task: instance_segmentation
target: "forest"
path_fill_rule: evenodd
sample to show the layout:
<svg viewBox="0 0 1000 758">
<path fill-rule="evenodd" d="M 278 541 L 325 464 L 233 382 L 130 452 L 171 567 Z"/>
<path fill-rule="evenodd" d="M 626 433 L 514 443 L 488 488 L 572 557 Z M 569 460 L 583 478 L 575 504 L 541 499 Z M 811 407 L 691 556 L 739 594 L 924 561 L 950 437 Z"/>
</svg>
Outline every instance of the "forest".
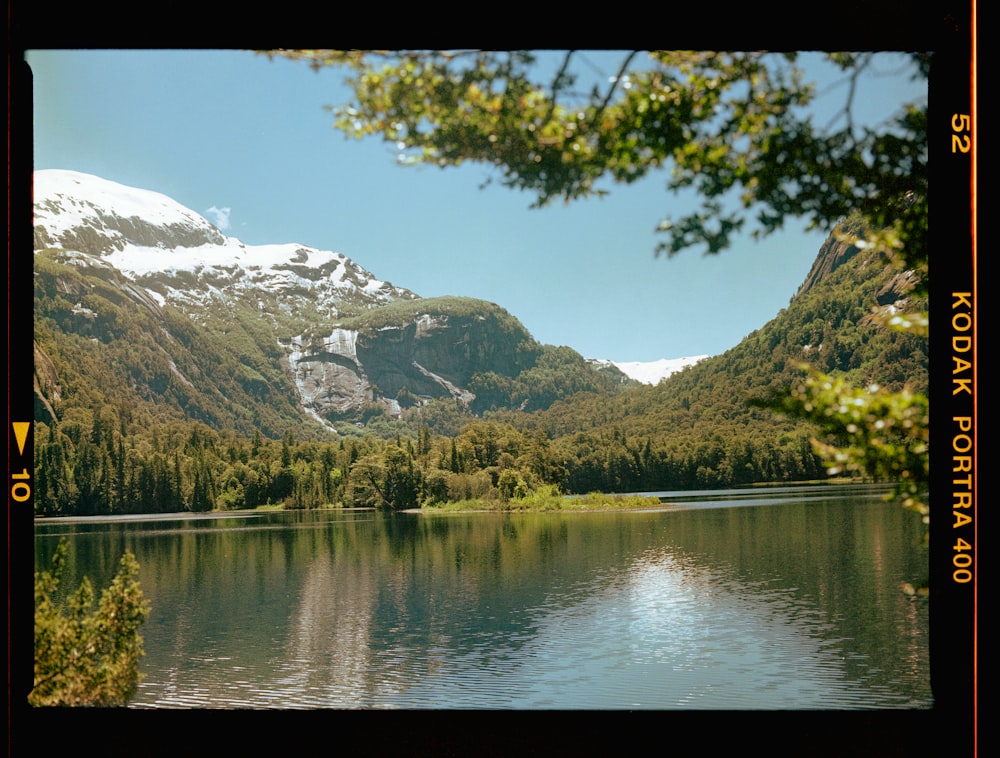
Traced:
<svg viewBox="0 0 1000 758">
<path fill-rule="evenodd" d="M 926 337 L 888 328 L 871 309 L 899 297 L 899 271 L 872 251 L 855 253 L 844 264 L 795 296 L 786 309 L 727 352 L 690 366 L 653 387 L 604 378 L 569 347 L 539 346 L 534 366 L 512 378 L 484 372 L 474 380 L 478 401 L 469 407 L 451 398 L 405 398 L 398 419 L 374 407 L 358 423 L 340 425 L 341 434 L 322 434 L 310 425 L 272 419 L 272 428 L 284 423 L 282 433 L 243 432 L 233 426 L 209 421 L 239 414 L 239 396 L 190 418 L 155 396 L 155 373 L 168 374 L 167 367 L 149 370 L 154 380 L 138 381 L 134 368 L 123 373 L 115 350 L 138 350 L 126 340 L 111 342 L 61 331 L 59 294 L 36 290 L 36 340 L 56 364 L 55 373 L 70 380 L 61 388 L 58 424 L 39 410 L 35 433 L 37 515 L 83 515 L 276 508 L 356 507 L 402 509 L 464 502 L 473 507 L 510 508 L 539 490 L 573 494 L 651 492 L 825 479 L 828 467 L 816 446 L 818 425 L 781 412 L 778 394 L 806 375 L 803 366 L 842 377 L 854 385 L 927 394 Z M 187 326 L 205 368 L 227 364 L 234 345 Z M 152 339 L 141 324 L 141 309 L 114 306 L 114 330 L 139 342 Z M 295 401 L 261 376 L 261 397 Z M 97 313 L 111 312 L 95 295 L 89 302 Z"/>
</svg>

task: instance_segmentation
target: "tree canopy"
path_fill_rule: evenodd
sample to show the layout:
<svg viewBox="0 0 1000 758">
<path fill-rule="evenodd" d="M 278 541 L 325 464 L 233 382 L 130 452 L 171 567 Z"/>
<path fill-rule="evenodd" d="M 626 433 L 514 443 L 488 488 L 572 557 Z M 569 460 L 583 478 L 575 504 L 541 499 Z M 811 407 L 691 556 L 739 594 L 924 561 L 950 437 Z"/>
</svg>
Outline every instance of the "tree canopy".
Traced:
<svg viewBox="0 0 1000 758">
<path fill-rule="evenodd" d="M 531 51 L 377 51 L 281 50 L 268 53 L 306 62 L 314 68 L 343 66 L 354 100 L 331 107 L 337 128 L 353 138 L 379 135 L 397 148 L 399 163 L 456 166 L 470 160 L 497 168 L 502 186 L 535 193 L 538 208 L 560 198 L 566 202 L 607 193 L 606 182 L 631 183 L 660 168 L 668 172 L 667 191 L 694 190 L 702 202 L 699 210 L 679 218 L 665 217 L 656 228 L 665 238 L 655 250 L 668 256 L 699 245 L 709 254 L 726 249 L 740 232 L 760 238 L 780 229 L 788 218 L 805 218 L 811 227 L 830 228 L 854 211 L 861 211 L 870 230 L 881 233 L 878 243 L 913 267 L 926 261 L 927 105 L 901 103 L 897 114 L 877 128 L 856 123 L 854 93 L 860 80 L 874 71 L 877 53 L 828 53 L 827 60 L 841 71 L 846 85 L 842 110 L 832 124 L 815 124 L 807 107 L 817 95 L 795 52 L 622 51 L 616 72 L 602 80 L 589 71 L 587 51 L 558 52 L 555 66 L 540 64 L 539 54 Z M 910 54 L 911 76 L 926 80 L 929 70 L 929 54 Z"/>
</svg>

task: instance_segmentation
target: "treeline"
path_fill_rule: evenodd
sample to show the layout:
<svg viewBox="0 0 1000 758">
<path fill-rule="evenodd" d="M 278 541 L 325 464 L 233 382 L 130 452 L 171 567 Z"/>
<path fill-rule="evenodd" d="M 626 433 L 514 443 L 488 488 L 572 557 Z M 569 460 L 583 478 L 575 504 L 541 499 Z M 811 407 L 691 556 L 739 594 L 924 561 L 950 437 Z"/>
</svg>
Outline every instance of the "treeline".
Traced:
<svg viewBox="0 0 1000 758">
<path fill-rule="evenodd" d="M 632 386 L 612 374 L 599 374 L 571 349 L 539 345 L 533 365 L 511 376 L 485 371 L 472 379 L 476 401 L 471 407 L 451 398 L 429 400 L 401 392 L 399 419 L 374 404 L 353 423 L 339 423 L 337 435 L 303 418 L 265 354 L 251 350 L 250 320 L 217 319 L 206 336 L 181 324 L 170 310 L 117 309 L 108 290 L 93 286 L 108 297 L 87 299 L 79 278 L 63 277 L 63 286 L 36 289 L 36 340 L 52 365 L 36 358 L 36 378 L 52 404 L 36 407 L 36 511 L 45 514 L 144 513 L 254 508 L 369 507 L 395 509 L 450 502 L 477 501 L 500 506 L 544 488 L 575 494 L 713 488 L 822 478 L 826 473 L 809 440 L 816 429 L 805 421 L 784 417 L 765 401 L 803 377 L 802 363 L 846 379 L 854 385 L 927 393 L 928 366 L 926 338 L 892 330 L 872 314 L 873 306 L 897 307 L 904 298 L 919 309 L 897 271 L 872 253 L 849 255 L 818 284 L 797 295 L 777 317 L 729 351 L 688 368 L 655 386 Z M 171 361 L 212 388 L 213 404 L 196 402 L 208 394 L 190 393 Z M 169 323 L 169 356 L 153 339 Z M 461 312 L 469 302 L 456 298 L 442 303 Z M 123 330 L 127 340 L 109 340 L 109 331 Z M 398 305 L 404 316 L 414 304 Z"/>
<path fill-rule="evenodd" d="M 692 446 L 668 444 L 664 439 L 629 437 L 625 432 L 581 433 L 554 440 L 541 430 L 520 430 L 507 423 L 481 419 L 468 422 L 455 437 L 433 435 L 425 424 L 415 435 L 385 439 L 369 436 L 333 441 L 297 440 L 290 431 L 277 441 L 257 435 L 249 440 L 193 422 L 167 424 L 144 433 L 126 433 L 114 411 L 106 406 L 97 412 L 76 412 L 58 428 L 40 422 L 36 428 L 36 512 L 41 515 L 94 515 L 242 509 L 272 506 L 287 508 L 352 507 L 399 509 L 452 502 L 479 501 L 499 506 L 547 487 L 564 493 L 623 492 L 722 487 L 761 481 L 802 480 L 823 475 L 805 434 L 789 436 L 777 446 L 764 439 L 748 439 L 738 446 L 727 446 L 719 435 Z"/>
</svg>

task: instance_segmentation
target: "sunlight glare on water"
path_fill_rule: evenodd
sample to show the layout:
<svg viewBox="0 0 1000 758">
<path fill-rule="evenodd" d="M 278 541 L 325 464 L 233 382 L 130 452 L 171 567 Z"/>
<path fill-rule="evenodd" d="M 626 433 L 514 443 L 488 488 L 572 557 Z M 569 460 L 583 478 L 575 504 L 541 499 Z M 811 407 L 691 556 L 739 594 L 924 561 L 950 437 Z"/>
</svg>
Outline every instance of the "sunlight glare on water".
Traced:
<svg viewBox="0 0 1000 758">
<path fill-rule="evenodd" d="M 126 544 L 140 562 L 140 583 L 154 610 L 142 630 L 146 652 L 141 667 L 144 676 L 131 708 L 372 709 L 822 709 L 929 708 L 927 607 L 900 593 L 899 586 L 927 568 L 918 518 L 865 492 L 796 490 L 793 494 L 770 490 L 755 504 L 719 505 L 740 498 L 732 493 L 704 493 L 678 508 L 642 513 L 408 515 L 289 512 L 242 518 L 36 524 L 36 561 L 43 565 L 62 534 L 72 540 L 72 569 L 103 584 Z"/>
</svg>

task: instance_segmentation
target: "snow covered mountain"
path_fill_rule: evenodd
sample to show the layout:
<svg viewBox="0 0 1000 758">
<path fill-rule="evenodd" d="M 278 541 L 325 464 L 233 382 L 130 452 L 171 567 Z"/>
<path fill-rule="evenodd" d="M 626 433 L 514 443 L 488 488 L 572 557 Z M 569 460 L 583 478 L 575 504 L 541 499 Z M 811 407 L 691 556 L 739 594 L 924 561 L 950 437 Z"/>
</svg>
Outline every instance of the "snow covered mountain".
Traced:
<svg viewBox="0 0 1000 758">
<path fill-rule="evenodd" d="M 298 310 L 304 297 L 322 314 L 335 318 L 345 305 L 367 307 L 400 299 L 411 300 L 419 297 L 414 293 L 381 280 L 342 254 L 296 244 L 248 245 L 221 232 L 202 216 L 159 193 L 128 187 L 91 175 L 67 170 L 39 170 L 34 174 L 34 229 L 36 250 L 57 247 L 102 260 L 147 290 L 163 304 L 202 306 L 220 296 L 244 296 L 253 291 L 274 295 L 283 309 Z"/>
<path fill-rule="evenodd" d="M 579 390 L 621 385 L 629 375 L 648 384 L 697 359 L 687 358 L 650 364 L 587 362 L 572 350 L 557 348 L 536 370 L 536 362 L 550 346 L 539 345 L 516 319 L 497 305 L 462 297 L 425 299 L 379 278 L 342 254 L 297 244 L 250 245 L 224 234 L 204 217 L 160 193 L 125 186 L 91 175 L 66 170 L 39 170 L 34 176 L 34 221 L 37 322 L 58 341 L 60 332 L 96 343 L 94 360 L 118 366 L 117 376 L 133 391 L 154 403 L 169 403 L 186 416 L 199 415 L 212 425 L 251 424 L 279 430 L 296 412 L 326 427 L 382 413 L 397 417 L 405 406 L 445 397 L 477 412 L 494 407 L 538 408 Z M 36 349 L 36 365 L 49 366 L 38 400 L 53 418 L 60 373 L 80 367 L 57 368 L 42 348 Z"/>
</svg>

